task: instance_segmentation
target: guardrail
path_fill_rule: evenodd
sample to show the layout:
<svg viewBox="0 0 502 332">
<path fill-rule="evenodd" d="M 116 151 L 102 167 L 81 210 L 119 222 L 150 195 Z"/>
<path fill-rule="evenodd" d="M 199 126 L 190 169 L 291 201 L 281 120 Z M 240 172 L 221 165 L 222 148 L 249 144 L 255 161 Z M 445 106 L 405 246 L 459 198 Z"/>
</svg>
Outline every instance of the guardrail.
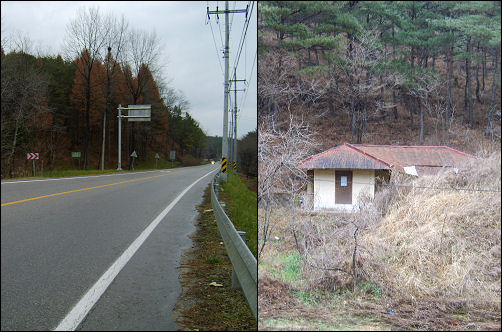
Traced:
<svg viewBox="0 0 502 332">
<path fill-rule="evenodd" d="M 237 277 L 239 285 L 242 288 L 248 303 L 254 315 L 257 320 L 257 260 L 245 243 L 239 234 L 232 222 L 226 214 L 220 203 L 216 194 L 215 187 L 219 186 L 218 181 L 219 173 L 217 173 L 212 182 L 211 189 L 211 204 L 217 221 L 218 229 L 226 248 L 227 253 L 233 266 L 234 277 Z"/>
</svg>

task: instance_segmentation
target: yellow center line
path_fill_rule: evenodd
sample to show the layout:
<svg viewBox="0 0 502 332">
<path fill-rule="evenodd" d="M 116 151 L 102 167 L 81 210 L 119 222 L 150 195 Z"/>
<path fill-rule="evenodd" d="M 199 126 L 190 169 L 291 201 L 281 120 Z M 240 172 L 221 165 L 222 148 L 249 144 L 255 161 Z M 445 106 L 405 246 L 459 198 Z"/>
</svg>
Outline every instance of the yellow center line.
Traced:
<svg viewBox="0 0 502 332">
<path fill-rule="evenodd" d="M 109 184 L 86 188 L 78 189 L 64 192 L 46 195 L 30 198 L 1 204 L 1 207 L 20 203 L 39 199 L 55 196 L 67 194 L 76 192 L 83 191 L 100 188 L 131 182 L 142 180 L 150 179 L 165 176 L 170 175 L 170 173 L 166 174 L 165 174 L 154 176 L 124 181 Z"/>
</svg>

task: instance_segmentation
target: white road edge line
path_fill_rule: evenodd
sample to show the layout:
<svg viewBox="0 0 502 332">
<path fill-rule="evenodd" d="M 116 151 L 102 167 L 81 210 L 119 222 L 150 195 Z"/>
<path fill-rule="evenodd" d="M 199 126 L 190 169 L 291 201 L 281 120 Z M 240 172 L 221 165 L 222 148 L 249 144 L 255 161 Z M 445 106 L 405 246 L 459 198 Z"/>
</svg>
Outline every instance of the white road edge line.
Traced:
<svg viewBox="0 0 502 332">
<path fill-rule="evenodd" d="M 118 274 L 157 226 L 174 206 L 195 184 L 208 175 L 215 171 L 214 169 L 194 182 L 184 190 L 161 212 L 108 269 L 101 277 L 86 293 L 53 331 L 74 331 L 80 324 L 100 298 Z"/>
<path fill-rule="evenodd" d="M 76 179 L 80 179 L 96 177 L 109 176 L 124 175 L 137 174 L 151 172 L 170 172 L 170 170 L 154 170 L 152 171 L 134 172 L 120 173 L 116 173 L 103 175 L 85 176 L 71 177 L 53 178 L 49 179 L 31 180 L 10 181 L 6 182 L 1 182 L 1 184 L 22 183 L 31 182 L 52 181 L 63 180 Z"/>
</svg>

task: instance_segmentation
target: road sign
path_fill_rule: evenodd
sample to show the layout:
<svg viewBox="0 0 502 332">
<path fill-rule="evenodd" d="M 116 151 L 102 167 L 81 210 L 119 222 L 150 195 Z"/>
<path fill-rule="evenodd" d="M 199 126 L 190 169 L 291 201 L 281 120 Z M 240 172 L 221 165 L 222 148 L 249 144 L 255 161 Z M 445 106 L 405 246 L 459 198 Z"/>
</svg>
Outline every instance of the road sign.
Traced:
<svg viewBox="0 0 502 332">
<path fill-rule="evenodd" d="M 151 106 L 150 104 L 147 104 L 143 105 L 128 105 L 128 120 L 129 122 L 138 121 L 151 121 Z"/>
<path fill-rule="evenodd" d="M 136 158 L 137 156 L 135 149 L 131 155 L 131 157 Z"/>
<path fill-rule="evenodd" d="M 157 153 L 156 152 L 155 158 L 158 159 L 160 158 L 159 154 Z"/>
<path fill-rule="evenodd" d="M 227 158 L 223 157 L 222 159 L 221 166 L 221 171 L 222 173 L 226 173 L 227 165 Z"/>
<path fill-rule="evenodd" d="M 72 158 L 80 158 L 81 156 L 81 152 L 72 152 Z"/>
<path fill-rule="evenodd" d="M 170 159 L 173 160 L 175 159 L 175 154 L 176 154 L 175 150 L 171 150 L 170 153 Z"/>
<path fill-rule="evenodd" d="M 27 153 L 27 160 L 38 160 L 39 158 L 39 153 Z"/>
</svg>

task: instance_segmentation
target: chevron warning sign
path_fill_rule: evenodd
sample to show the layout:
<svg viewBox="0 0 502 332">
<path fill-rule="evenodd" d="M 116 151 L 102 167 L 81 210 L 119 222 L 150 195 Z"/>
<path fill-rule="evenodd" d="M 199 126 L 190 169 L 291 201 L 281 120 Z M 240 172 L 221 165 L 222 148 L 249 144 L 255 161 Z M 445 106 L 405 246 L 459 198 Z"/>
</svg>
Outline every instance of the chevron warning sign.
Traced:
<svg viewBox="0 0 502 332">
<path fill-rule="evenodd" d="M 233 162 L 233 169 L 235 170 L 237 167 L 237 162 Z"/>
<path fill-rule="evenodd" d="M 30 160 L 38 160 L 39 158 L 39 153 L 27 153 L 27 159 Z"/>
<path fill-rule="evenodd" d="M 222 164 L 221 168 L 221 172 L 223 173 L 226 173 L 227 169 L 227 158 L 223 157 L 222 159 L 221 166 Z"/>
</svg>

